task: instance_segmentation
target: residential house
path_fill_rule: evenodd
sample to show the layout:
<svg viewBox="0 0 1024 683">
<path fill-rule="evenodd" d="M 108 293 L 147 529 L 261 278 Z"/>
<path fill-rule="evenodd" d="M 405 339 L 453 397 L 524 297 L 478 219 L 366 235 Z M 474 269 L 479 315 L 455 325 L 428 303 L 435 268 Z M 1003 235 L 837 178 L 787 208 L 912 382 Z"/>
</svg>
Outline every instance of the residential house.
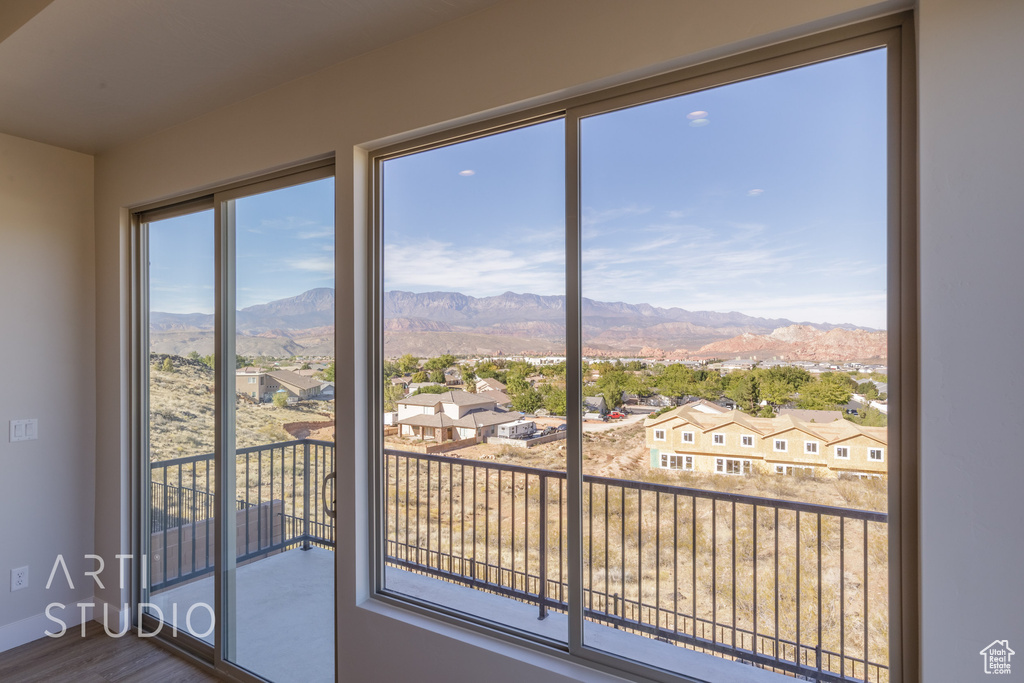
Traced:
<svg viewBox="0 0 1024 683">
<path fill-rule="evenodd" d="M 590 415 L 594 415 L 602 417 L 608 414 L 608 407 L 604 397 L 602 396 L 583 396 L 583 406 L 585 414 Z"/>
<path fill-rule="evenodd" d="M 759 471 L 780 474 L 806 473 L 821 476 L 878 476 L 887 474 L 887 428 L 866 427 L 841 419 L 825 423 L 805 421 L 791 414 L 773 418 L 752 417 L 735 410 L 715 414 L 684 406 L 645 420 L 646 444 L 650 451 L 650 465 L 654 468 L 677 469 L 728 474 L 751 474 Z"/>
<path fill-rule="evenodd" d="M 319 398 L 324 382 L 310 377 L 306 377 L 289 370 L 276 370 L 267 373 L 270 378 L 278 384 L 280 388 L 286 391 L 289 397 L 298 400 L 305 400 Z"/>
<path fill-rule="evenodd" d="M 495 434 L 496 425 L 517 421 L 521 418 L 521 414 L 496 410 L 496 402 L 488 397 L 459 390 L 454 390 L 439 394 L 417 394 L 397 401 L 399 433 L 403 436 L 440 441 L 449 441 L 473 438 L 480 439 Z"/>
<path fill-rule="evenodd" d="M 477 378 L 475 386 L 477 392 L 494 391 L 504 392 L 507 388 L 505 384 L 493 378 Z"/>
<path fill-rule="evenodd" d="M 281 389 L 281 383 L 269 372 L 254 366 L 247 366 L 236 370 L 236 392 L 248 396 L 261 402 L 269 402 L 277 391 Z M 288 372 L 286 371 L 273 371 L 277 372 Z"/>
<path fill-rule="evenodd" d="M 486 391 L 477 391 L 477 395 L 493 400 L 498 408 L 507 409 L 505 410 L 511 409 L 512 405 L 510 397 L 502 391 L 490 390 Z"/>
</svg>

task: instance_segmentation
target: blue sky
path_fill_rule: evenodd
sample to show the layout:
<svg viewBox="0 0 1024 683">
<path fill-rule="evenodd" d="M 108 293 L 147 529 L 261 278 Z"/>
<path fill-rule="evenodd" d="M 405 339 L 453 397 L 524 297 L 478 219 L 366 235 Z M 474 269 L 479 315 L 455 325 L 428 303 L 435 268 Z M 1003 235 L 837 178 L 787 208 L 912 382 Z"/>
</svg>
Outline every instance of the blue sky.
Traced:
<svg viewBox="0 0 1024 683">
<path fill-rule="evenodd" d="M 584 119 L 582 126 L 583 295 L 594 299 L 805 320 L 885 328 L 885 54 L 875 51 Z M 391 160 L 384 164 L 385 290 L 460 291 L 477 297 L 507 291 L 564 294 L 564 122 L 551 122 Z M 239 308 L 334 285 L 333 178 L 237 200 L 238 301 Z M 181 313 L 213 311 L 213 215 L 208 212 L 151 225 L 151 309 Z"/>
<path fill-rule="evenodd" d="M 585 119 L 581 126 L 584 295 L 594 299 L 756 315 L 884 328 L 886 306 L 885 52 L 876 51 Z M 510 291 L 544 294 L 564 294 L 563 123 L 557 121 L 388 161 L 384 177 L 385 288 L 417 291 L 456 290 L 479 297 Z"/>
<path fill-rule="evenodd" d="M 236 200 L 236 295 L 239 308 L 297 295 L 318 287 L 334 287 L 334 178 L 317 181 Z M 206 211 L 150 224 L 150 284 L 151 310 L 175 313 L 212 313 L 214 305 L 214 211 Z"/>
</svg>

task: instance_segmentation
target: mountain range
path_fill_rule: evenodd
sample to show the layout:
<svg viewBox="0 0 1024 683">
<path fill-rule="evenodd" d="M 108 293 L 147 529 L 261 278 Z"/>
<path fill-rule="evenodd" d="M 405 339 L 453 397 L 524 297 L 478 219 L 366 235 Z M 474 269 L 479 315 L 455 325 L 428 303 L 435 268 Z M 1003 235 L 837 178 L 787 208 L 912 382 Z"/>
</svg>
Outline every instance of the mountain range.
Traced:
<svg viewBox="0 0 1024 683">
<path fill-rule="evenodd" d="M 756 317 L 737 312 L 690 311 L 680 308 L 661 308 L 648 305 L 582 299 L 584 345 L 589 355 L 645 355 L 665 357 L 733 357 L 750 355 L 785 358 L 795 353 L 811 356 L 834 352 L 837 356 L 807 360 L 865 360 L 885 355 L 885 333 L 852 325 Z M 476 297 L 456 292 L 426 292 L 389 291 L 383 297 L 385 355 L 490 354 L 563 353 L 565 344 L 565 297 L 507 292 L 496 296 Z M 333 351 L 334 289 L 317 288 L 296 296 L 240 309 L 236 318 L 238 352 L 247 355 L 330 355 Z M 154 352 L 179 353 L 212 351 L 213 315 L 206 314 L 151 313 L 151 340 Z"/>
</svg>

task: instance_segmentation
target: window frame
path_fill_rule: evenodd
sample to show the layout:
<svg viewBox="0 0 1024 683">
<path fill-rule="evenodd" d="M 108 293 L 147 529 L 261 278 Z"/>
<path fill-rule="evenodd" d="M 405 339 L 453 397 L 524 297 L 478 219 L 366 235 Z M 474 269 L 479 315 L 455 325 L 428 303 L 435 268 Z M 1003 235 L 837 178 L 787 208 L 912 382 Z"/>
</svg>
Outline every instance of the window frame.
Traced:
<svg viewBox="0 0 1024 683">
<path fill-rule="evenodd" d="M 834 447 L 834 458 L 839 459 L 850 460 L 850 446 L 838 446 L 838 445 Z M 840 451 L 844 452 L 844 455 L 840 455 Z"/>
<path fill-rule="evenodd" d="M 804 455 L 819 455 L 819 442 L 815 440 L 804 440 Z"/>
<path fill-rule="evenodd" d="M 788 453 L 788 439 L 773 439 L 773 452 Z M 780 449 L 780 444 L 783 446 Z"/>
<path fill-rule="evenodd" d="M 366 377 L 365 392 L 369 406 L 381 405 L 381 390 L 375 381 L 382 366 L 382 265 L 380 164 L 389 159 L 561 117 L 566 121 L 566 281 L 567 357 L 581 357 L 581 318 L 579 168 L 569 160 L 579 160 L 579 121 L 586 117 L 766 75 L 877 48 L 887 48 L 888 226 L 888 361 L 890 370 L 889 419 L 893 465 L 889 474 L 889 585 L 890 681 L 917 679 L 919 643 L 917 482 L 918 478 L 918 319 L 916 176 L 916 81 L 913 12 L 902 12 L 805 36 L 533 108 L 422 136 L 409 135 L 405 140 L 366 150 L 366 266 L 367 358 L 358 358 L 358 377 Z M 567 415 L 568 590 L 569 644 L 546 641 L 533 635 L 484 621 L 439 605 L 392 593 L 385 589 L 381 515 L 382 416 L 370 409 L 364 427 L 370 455 L 365 479 L 368 497 L 369 598 L 418 613 L 462 629 L 468 625 L 492 637 L 561 656 L 572 662 L 669 683 L 690 679 L 686 675 L 661 669 L 583 644 L 582 540 L 582 415 Z M 578 363 L 568 362 L 566 379 L 568 404 L 582 402 L 582 373 Z"/>
<path fill-rule="evenodd" d="M 885 462 L 884 448 L 880 448 L 869 447 L 867 450 L 867 462 Z M 877 458 L 873 457 L 873 452 L 877 452 L 880 455 Z"/>
<path fill-rule="evenodd" d="M 681 431 L 681 443 L 694 444 L 695 442 L 695 431 Z"/>
<path fill-rule="evenodd" d="M 717 433 L 712 435 L 712 445 L 719 446 L 726 446 L 726 441 L 725 434 Z"/>
<path fill-rule="evenodd" d="M 667 436 L 666 438 L 667 431 L 664 429 L 653 429 L 653 441 L 667 441 Z"/>
<path fill-rule="evenodd" d="M 751 460 L 744 458 L 724 457 L 716 457 L 715 470 L 715 474 L 724 474 L 732 476 L 741 476 L 751 474 L 752 468 Z M 739 471 L 735 472 L 728 471 L 731 465 L 739 463 Z"/>
<path fill-rule="evenodd" d="M 754 436 L 750 435 L 741 435 L 740 442 L 741 447 L 751 448 L 755 447 L 755 441 Z"/>
</svg>

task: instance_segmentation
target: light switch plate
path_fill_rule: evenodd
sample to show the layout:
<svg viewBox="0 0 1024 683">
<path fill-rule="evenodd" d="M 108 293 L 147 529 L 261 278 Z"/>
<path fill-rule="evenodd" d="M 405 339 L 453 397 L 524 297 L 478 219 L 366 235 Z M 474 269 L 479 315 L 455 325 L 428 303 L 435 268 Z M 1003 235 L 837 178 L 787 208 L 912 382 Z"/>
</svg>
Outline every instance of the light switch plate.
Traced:
<svg viewBox="0 0 1024 683">
<path fill-rule="evenodd" d="M 25 441 L 38 439 L 38 419 L 23 419 L 21 420 L 14 420 L 10 421 L 10 441 L 13 442 Z"/>
</svg>

